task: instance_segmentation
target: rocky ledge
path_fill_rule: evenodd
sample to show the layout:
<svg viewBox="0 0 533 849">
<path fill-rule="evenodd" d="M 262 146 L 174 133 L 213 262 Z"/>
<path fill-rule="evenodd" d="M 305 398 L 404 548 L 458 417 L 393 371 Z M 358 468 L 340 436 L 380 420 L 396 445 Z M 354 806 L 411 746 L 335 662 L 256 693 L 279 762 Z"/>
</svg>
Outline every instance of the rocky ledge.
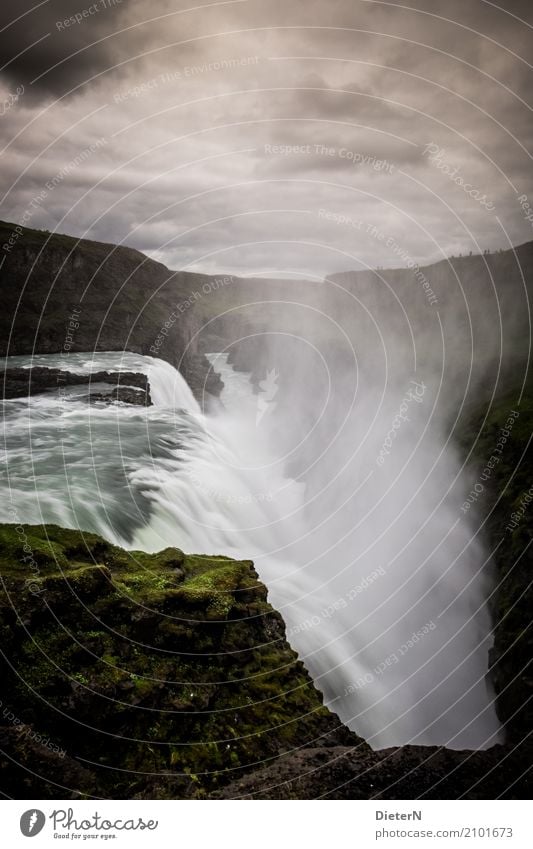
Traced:
<svg viewBox="0 0 533 849">
<path fill-rule="evenodd" d="M 141 373 L 100 371 L 89 374 L 81 374 L 54 368 L 37 366 L 29 368 L 8 368 L 3 371 L 2 394 L 3 399 L 23 398 L 48 391 L 57 390 L 69 386 L 88 385 L 90 391 L 91 385 L 103 383 L 109 385 L 109 390 L 93 392 L 86 397 L 90 402 L 101 401 L 110 402 L 114 401 L 145 406 L 151 405 L 150 389 L 147 376 Z"/>
<path fill-rule="evenodd" d="M 335 799 L 339 800 L 360 799 L 493 799 L 500 798 L 519 799 L 531 797 L 532 783 L 529 777 L 532 759 L 531 745 L 518 747 L 508 744 L 495 746 L 486 751 L 455 751 L 440 747 L 406 746 L 375 751 L 368 749 L 348 747 L 303 748 L 286 758 L 231 783 L 215 796 L 226 799 Z"/>
<path fill-rule="evenodd" d="M 0 738 L 5 757 L 0 768 L 0 787 L 14 798 L 69 798 L 85 796 L 112 798 L 206 798 L 241 776 L 306 747 L 350 746 L 351 750 L 369 752 L 368 746 L 327 710 L 304 667 L 286 641 L 283 619 L 272 607 L 250 561 L 234 561 L 224 557 L 190 556 L 171 548 L 154 555 L 120 550 L 97 536 L 51 526 L 0 525 L 0 570 L 3 588 L 0 604 L 0 634 L 3 657 Z"/>
<path fill-rule="evenodd" d="M 2 702 L 0 706 L 1 790 L 13 798 L 259 798 L 263 799 L 358 798 L 523 798 L 532 793 L 526 779 L 532 748 L 508 744 L 483 752 L 458 752 L 437 748 L 408 746 L 375 752 L 326 708 L 304 667 L 286 641 L 283 619 L 271 606 L 251 562 L 185 554 L 172 547 L 156 554 L 123 551 L 93 534 L 47 526 L 0 525 L 0 634 L 2 649 Z"/>
</svg>

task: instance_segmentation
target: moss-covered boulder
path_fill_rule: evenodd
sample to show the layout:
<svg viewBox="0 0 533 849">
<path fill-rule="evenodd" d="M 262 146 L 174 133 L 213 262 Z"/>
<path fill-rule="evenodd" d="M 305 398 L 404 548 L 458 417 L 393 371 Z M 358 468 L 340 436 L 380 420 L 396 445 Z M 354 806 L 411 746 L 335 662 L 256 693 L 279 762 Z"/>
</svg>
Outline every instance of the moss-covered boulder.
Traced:
<svg viewBox="0 0 533 849">
<path fill-rule="evenodd" d="M 343 745 L 367 747 L 327 710 L 301 662 L 286 642 L 284 622 L 268 603 L 267 593 L 249 561 L 234 561 L 224 557 L 190 556 L 171 548 L 154 555 L 121 550 L 93 534 L 46 526 L 0 525 L 0 569 L 3 587 L 0 602 L 0 635 L 3 658 L 0 729 L 7 757 L 0 772 L 1 790 L 14 797 L 66 797 L 77 794 L 110 797 L 202 798 L 250 771 L 307 746 Z"/>
</svg>

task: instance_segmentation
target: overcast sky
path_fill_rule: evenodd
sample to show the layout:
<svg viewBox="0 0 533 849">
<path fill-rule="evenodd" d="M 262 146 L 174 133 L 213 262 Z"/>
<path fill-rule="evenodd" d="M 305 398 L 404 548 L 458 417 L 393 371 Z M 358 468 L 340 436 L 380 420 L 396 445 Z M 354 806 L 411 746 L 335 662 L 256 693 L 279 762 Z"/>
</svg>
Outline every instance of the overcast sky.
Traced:
<svg viewBox="0 0 533 849">
<path fill-rule="evenodd" d="M 243 274 L 318 276 L 349 268 L 403 265 L 407 255 L 420 263 L 463 252 L 505 247 L 533 239 L 533 229 L 519 198 L 526 195 L 533 208 L 532 121 L 533 6 L 529 0 L 507 0 L 503 5 L 482 0 L 406 0 L 405 4 L 362 0 L 238 0 L 202 4 L 195 0 L 46 0 L 40 3 L 3 0 L 1 98 L 3 219 L 95 239 L 132 245 L 173 268 Z"/>
</svg>

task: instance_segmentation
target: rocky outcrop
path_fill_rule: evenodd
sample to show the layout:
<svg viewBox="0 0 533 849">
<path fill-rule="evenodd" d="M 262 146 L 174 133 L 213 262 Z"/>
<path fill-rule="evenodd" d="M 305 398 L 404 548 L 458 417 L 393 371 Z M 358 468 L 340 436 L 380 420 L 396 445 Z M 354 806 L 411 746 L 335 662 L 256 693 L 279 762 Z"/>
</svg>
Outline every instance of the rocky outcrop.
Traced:
<svg viewBox="0 0 533 849">
<path fill-rule="evenodd" d="M 498 798 L 529 799 L 533 788 L 529 774 L 533 747 L 526 744 L 520 747 L 498 745 L 484 752 L 456 751 L 439 747 L 406 746 L 375 751 L 346 747 L 306 748 L 292 754 L 287 758 L 232 782 L 216 794 L 219 799 L 335 799 L 339 800 L 360 799 L 493 799 Z"/>
<path fill-rule="evenodd" d="M 441 748 L 409 746 L 375 752 L 328 711 L 303 666 L 286 641 L 283 620 L 271 607 L 251 563 L 220 557 L 190 556 L 171 548 L 154 555 L 123 551 L 96 536 L 53 526 L 0 526 L 2 701 L 0 708 L 0 742 L 4 755 L 0 768 L 0 787 L 13 798 L 231 798 L 296 799 L 529 798 L 532 789 L 527 778 L 532 746 L 507 744 L 482 752 L 457 752 Z"/>
<path fill-rule="evenodd" d="M 29 368 L 7 368 L 2 374 L 1 394 L 4 399 L 22 398 L 68 386 L 75 386 L 87 384 L 90 391 L 91 384 L 104 383 L 109 385 L 109 391 L 89 393 L 88 399 L 92 402 L 117 400 L 126 403 L 145 406 L 152 404 L 148 378 L 142 373 L 101 371 L 88 374 L 79 374 L 54 368 L 36 366 Z"/>
<path fill-rule="evenodd" d="M 266 588 L 259 581 L 250 561 L 234 561 L 224 557 L 191 556 L 170 548 L 155 555 L 122 551 L 95 535 L 48 526 L 40 527 L 0 525 L 0 568 L 3 590 L 0 603 L 0 636 L 3 655 L 0 736 L 6 757 L 0 770 L 0 783 L 5 792 L 18 797 L 205 798 L 240 776 L 306 747 L 347 746 L 366 752 L 369 747 L 327 710 L 302 663 L 286 641 L 282 617 L 268 605 Z"/>
</svg>

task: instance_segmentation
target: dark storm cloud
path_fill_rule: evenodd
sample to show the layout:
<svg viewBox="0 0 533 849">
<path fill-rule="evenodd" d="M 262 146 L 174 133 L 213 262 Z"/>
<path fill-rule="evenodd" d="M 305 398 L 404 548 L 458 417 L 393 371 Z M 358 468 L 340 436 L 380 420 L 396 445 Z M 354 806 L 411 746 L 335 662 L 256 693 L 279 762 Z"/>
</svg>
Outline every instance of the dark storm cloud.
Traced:
<svg viewBox="0 0 533 849">
<path fill-rule="evenodd" d="M 12 85 L 25 85 L 29 95 L 35 98 L 49 95 L 60 96 L 112 64 L 114 46 L 112 38 L 101 40 L 120 29 L 129 0 L 94 0 L 90 2 L 86 0 L 49 0 L 39 5 L 33 2 L 22 4 L 16 0 L 3 0 L 1 13 L 0 52 L 3 58 L 3 74 Z"/>
<path fill-rule="evenodd" d="M 239 5 L 247 0 L 223 0 L 193 4 L 186 0 L 73 0 L 35 0 L 21 4 L 15 0 L 4 0 L 0 14 L 0 54 L 2 58 L 0 76 L 13 86 L 23 84 L 26 88 L 26 100 L 62 96 L 102 75 L 118 79 L 128 75 L 137 64 L 141 64 L 145 55 L 156 54 L 162 68 L 191 59 L 204 48 L 202 35 L 198 46 L 196 24 L 200 18 L 209 24 L 213 20 L 213 33 L 217 35 L 217 8 L 229 10 L 233 3 Z"/>
</svg>

